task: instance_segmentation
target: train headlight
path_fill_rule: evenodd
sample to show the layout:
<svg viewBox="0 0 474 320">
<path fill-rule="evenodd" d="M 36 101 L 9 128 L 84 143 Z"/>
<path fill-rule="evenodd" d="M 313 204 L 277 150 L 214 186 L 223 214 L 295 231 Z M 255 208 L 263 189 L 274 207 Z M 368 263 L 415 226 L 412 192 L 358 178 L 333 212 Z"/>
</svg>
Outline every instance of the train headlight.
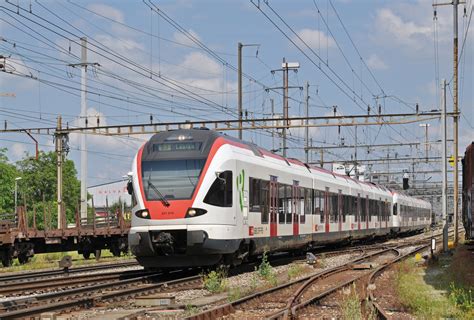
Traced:
<svg viewBox="0 0 474 320">
<path fill-rule="evenodd" d="M 140 210 L 135 213 L 136 216 L 143 219 L 150 219 L 150 215 L 148 209 L 142 209 L 144 210 Z"/>
<path fill-rule="evenodd" d="M 207 210 L 202 209 L 198 208 L 188 208 L 187 212 L 186 213 L 186 218 L 189 218 L 202 215 L 208 212 L 207 211 Z"/>
</svg>

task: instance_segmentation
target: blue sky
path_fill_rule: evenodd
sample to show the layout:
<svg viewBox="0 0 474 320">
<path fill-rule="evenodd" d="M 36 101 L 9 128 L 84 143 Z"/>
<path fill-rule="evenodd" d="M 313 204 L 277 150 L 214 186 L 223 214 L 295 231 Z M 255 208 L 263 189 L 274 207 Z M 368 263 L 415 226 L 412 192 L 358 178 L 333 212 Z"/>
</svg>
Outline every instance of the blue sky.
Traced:
<svg viewBox="0 0 474 320">
<path fill-rule="evenodd" d="M 282 98 L 280 93 L 268 92 L 263 88 L 282 86 L 281 74 L 269 72 L 281 67 L 282 58 L 300 63 L 299 72 L 290 74 L 290 85 L 301 86 L 310 81 L 310 115 L 332 114 L 331 106 L 337 105 L 339 114 L 363 114 L 367 105 L 381 104 L 385 113 L 411 112 L 417 102 L 422 110 L 437 109 L 439 104 L 439 82 L 441 78 L 452 79 L 452 8 L 447 6 L 437 9 L 437 22 L 433 21 L 432 1 L 352 1 L 348 0 L 270 1 L 268 6 L 260 0 L 260 7 L 278 26 L 285 26 L 273 9 L 295 33 L 285 27 L 284 31 L 313 61 L 304 56 L 250 1 L 154 1 L 148 6 L 142 1 L 73 1 L 30 1 L 19 1 L 20 9 L 8 2 L 2 2 L 0 22 L 0 53 L 7 57 L 6 70 L 0 76 L 0 122 L 7 121 L 9 127 L 23 128 L 54 125 L 58 113 L 73 126 L 79 124 L 80 102 L 79 93 L 80 71 L 67 66 L 79 62 L 78 37 L 87 36 L 90 42 L 89 61 L 101 64 L 88 73 L 89 86 L 88 107 L 89 122 L 107 124 L 148 122 L 151 113 L 154 120 L 163 121 L 209 119 L 226 119 L 235 117 L 237 77 L 232 67 L 237 65 L 237 43 L 256 44 L 260 47 L 244 47 L 244 71 L 250 78 L 244 78 L 244 106 L 250 117 L 270 116 L 270 100 L 274 99 L 276 112 L 281 112 Z M 92 136 L 88 138 L 90 151 L 88 181 L 90 185 L 118 180 L 129 170 L 134 153 L 147 137 L 137 136 L 118 138 Z M 462 115 L 460 122 L 460 152 L 474 139 L 473 98 L 473 74 L 474 38 L 471 24 L 460 63 L 460 104 Z M 358 134 L 359 144 L 412 142 L 424 140 L 424 131 L 416 124 L 401 126 L 360 128 Z M 315 145 L 353 144 L 354 128 L 310 129 Z M 19 160 L 25 152 L 33 154 L 34 147 L 28 137 L 20 134 L 1 134 L 0 146 L 8 148 L 11 161 Z M 424 150 L 399 149 L 360 152 L 362 159 L 398 154 L 413 156 L 423 155 Z M 304 92 L 294 88 L 290 93 L 290 116 L 304 115 Z M 303 158 L 303 130 L 292 129 L 289 156 Z M 243 137 L 270 149 L 273 143 L 266 132 L 246 132 Z M 459 10 L 459 44 L 463 44 L 465 30 L 472 8 L 472 0 L 466 4 L 467 17 L 463 15 L 463 4 Z M 156 8 L 209 48 L 209 52 L 201 48 L 157 13 Z M 349 160 L 353 150 L 344 149 L 326 154 L 327 159 Z M 79 137 L 72 135 L 70 157 L 79 166 Z M 42 150 L 53 150 L 52 136 L 38 136 Z M 430 140 L 439 139 L 439 121 L 430 121 Z M 180 85 L 178 91 L 162 85 L 163 81 Z M 434 145 L 429 148 L 433 156 L 439 155 L 439 147 Z M 452 97 L 448 93 L 448 110 L 452 110 Z M 44 28 L 29 20 L 36 21 L 49 29 Z M 435 45 L 439 50 L 435 60 Z M 396 169 L 408 169 L 401 164 Z M 319 67 L 330 76 L 325 77 Z M 18 75 L 32 75 L 33 79 Z M 13 92 L 15 97 L 4 95 Z M 384 94 L 385 98 L 373 99 Z M 183 96 L 184 88 L 188 97 Z"/>
</svg>

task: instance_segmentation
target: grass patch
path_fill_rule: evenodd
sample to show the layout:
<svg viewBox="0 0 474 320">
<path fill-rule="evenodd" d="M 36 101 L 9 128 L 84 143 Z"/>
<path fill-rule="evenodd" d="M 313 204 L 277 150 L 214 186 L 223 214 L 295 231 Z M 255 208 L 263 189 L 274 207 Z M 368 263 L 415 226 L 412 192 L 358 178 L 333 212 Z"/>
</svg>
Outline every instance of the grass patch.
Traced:
<svg viewBox="0 0 474 320">
<path fill-rule="evenodd" d="M 233 288 L 229 289 L 228 296 L 228 301 L 231 302 L 235 301 L 243 297 L 246 293 L 239 287 L 235 287 L 237 288 Z"/>
<path fill-rule="evenodd" d="M 354 284 L 350 289 L 350 293 L 342 302 L 340 306 L 341 310 L 342 320 L 363 320 L 361 304 L 359 296 Z"/>
<path fill-rule="evenodd" d="M 212 293 L 217 293 L 225 291 L 227 287 L 227 272 L 223 269 L 216 269 L 218 270 L 213 270 L 207 274 L 203 274 L 203 285 L 205 289 Z"/>
<path fill-rule="evenodd" d="M 305 272 L 305 268 L 303 265 L 299 264 L 292 264 L 288 269 L 288 279 L 290 280 L 296 278 Z"/>
<path fill-rule="evenodd" d="M 422 274 L 422 267 L 417 266 L 413 260 L 407 260 L 400 264 L 397 274 L 397 289 L 401 303 L 412 313 L 419 319 L 440 319 L 444 318 L 465 319 L 472 319 L 474 315 L 473 309 L 465 310 L 466 307 L 472 306 L 472 294 L 460 288 L 451 287 L 456 290 L 440 287 L 437 289 L 446 289 L 448 294 L 434 290 L 433 287 L 427 284 Z M 445 281 L 436 282 L 436 276 L 429 280 L 435 284 L 442 285 Z M 470 298 L 471 302 L 467 302 Z"/>
<path fill-rule="evenodd" d="M 193 305 L 189 304 L 185 306 L 184 313 L 186 317 L 188 317 L 192 316 L 196 314 L 200 311 L 198 307 L 197 307 Z"/>
</svg>

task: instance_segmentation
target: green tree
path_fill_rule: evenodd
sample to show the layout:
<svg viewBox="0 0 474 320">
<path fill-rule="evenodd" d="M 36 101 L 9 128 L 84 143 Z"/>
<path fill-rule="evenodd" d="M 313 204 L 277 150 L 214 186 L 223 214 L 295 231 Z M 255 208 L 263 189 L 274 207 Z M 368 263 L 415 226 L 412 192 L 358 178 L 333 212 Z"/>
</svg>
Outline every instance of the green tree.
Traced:
<svg viewBox="0 0 474 320">
<path fill-rule="evenodd" d="M 23 199 L 30 208 L 36 208 L 37 212 L 37 216 L 42 217 L 46 206 L 48 212 L 52 214 L 51 220 L 56 222 L 57 190 L 57 172 L 56 161 L 57 157 L 55 152 L 40 152 L 38 159 L 31 157 L 27 157 L 17 162 L 17 167 L 22 177 L 21 183 L 22 193 L 27 196 Z M 80 199 L 80 183 L 76 176 L 77 174 L 73 160 L 64 160 L 63 165 L 63 199 L 66 211 L 67 222 L 74 222 L 75 218 L 75 212 Z"/>
<path fill-rule="evenodd" d="M 14 189 L 15 179 L 18 175 L 18 172 L 13 164 L 9 163 L 8 159 L 6 155 L 7 149 L 5 148 L 0 148 L 0 213 L 14 213 Z"/>
</svg>

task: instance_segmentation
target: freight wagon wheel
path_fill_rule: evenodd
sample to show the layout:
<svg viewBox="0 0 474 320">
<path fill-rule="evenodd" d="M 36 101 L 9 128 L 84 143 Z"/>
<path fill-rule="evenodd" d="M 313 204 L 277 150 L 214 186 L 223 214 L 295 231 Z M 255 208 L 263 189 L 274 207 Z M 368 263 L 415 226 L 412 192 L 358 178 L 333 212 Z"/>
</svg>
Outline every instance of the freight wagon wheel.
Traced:
<svg viewBox="0 0 474 320">
<path fill-rule="evenodd" d="M 24 253 L 22 253 L 18 255 L 18 260 L 20 264 L 25 264 L 29 261 L 29 257 Z"/>
<path fill-rule="evenodd" d="M 94 251 L 94 255 L 96 260 L 99 260 L 101 256 L 101 249 L 98 249 Z"/>
<path fill-rule="evenodd" d="M 13 259 L 11 255 L 7 252 L 3 252 L 1 255 L 2 266 L 3 265 L 5 267 L 10 267 L 12 265 L 13 261 Z"/>
<path fill-rule="evenodd" d="M 87 252 L 83 252 L 83 255 L 84 259 L 88 260 L 90 257 L 91 252 L 85 251 Z"/>
<path fill-rule="evenodd" d="M 121 255 L 121 251 L 119 247 L 116 245 L 112 245 L 110 249 L 110 251 L 113 255 L 115 257 L 119 257 Z"/>
</svg>

